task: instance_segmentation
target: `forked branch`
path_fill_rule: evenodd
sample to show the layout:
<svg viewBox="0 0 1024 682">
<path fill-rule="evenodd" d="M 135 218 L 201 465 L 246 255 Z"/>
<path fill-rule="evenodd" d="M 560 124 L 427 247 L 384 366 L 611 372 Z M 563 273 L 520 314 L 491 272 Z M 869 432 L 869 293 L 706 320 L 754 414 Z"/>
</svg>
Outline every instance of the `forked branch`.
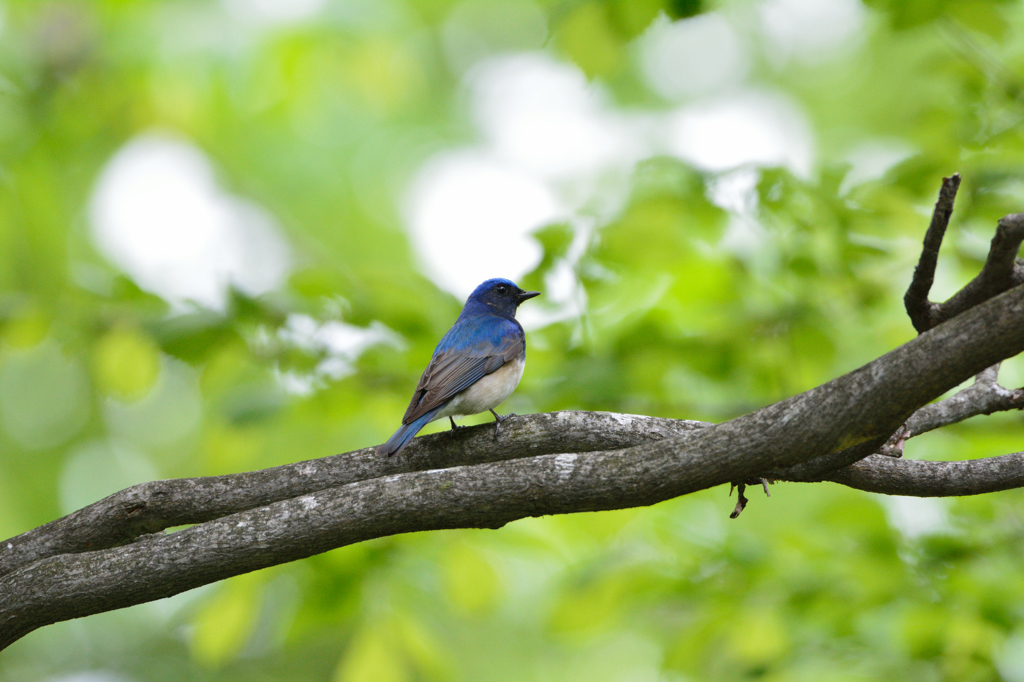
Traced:
<svg viewBox="0 0 1024 682">
<path fill-rule="evenodd" d="M 1024 390 L 1007 390 L 996 383 L 997 363 L 1024 351 L 1024 266 L 1015 259 L 1024 231 L 1024 213 L 1001 219 L 987 262 L 979 276 L 944 304 L 933 304 L 927 297 L 959 178 L 945 179 L 918 269 L 905 301 L 920 336 L 870 363 L 809 391 L 720 425 L 606 413 L 562 412 L 521 417 L 507 424 L 496 438 L 489 426 L 418 439 L 396 458 L 378 458 L 373 448 L 256 472 L 217 477 L 152 482 L 124 490 L 81 510 L 0 544 L 0 649 L 42 625 L 162 598 L 227 577 L 297 559 L 362 540 L 415 531 L 460 527 L 495 528 L 522 517 L 642 506 L 728 482 L 767 478 L 802 481 L 830 481 L 887 494 L 944 495 L 974 494 L 1024 485 L 1024 457 L 1021 453 L 965 462 L 918 462 L 871 454 L 884 450 L 898 456 L 905 438 L 973 416 L 1022 407 Z M 927 404 L 974 375 L 973 386 L 935 405 Z M 164 534 L 165 528 L 196 523 L 185 530 Z"/>
</svg>

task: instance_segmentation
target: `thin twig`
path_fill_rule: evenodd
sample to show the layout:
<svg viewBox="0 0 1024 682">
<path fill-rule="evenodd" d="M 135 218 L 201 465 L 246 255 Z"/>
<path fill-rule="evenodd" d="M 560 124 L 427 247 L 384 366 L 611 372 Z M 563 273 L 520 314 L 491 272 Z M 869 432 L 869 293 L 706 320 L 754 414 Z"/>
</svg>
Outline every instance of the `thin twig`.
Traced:
<svg viewBox="0 0 1024 682">
<path fill-rule="evenodd" d="M 1024 282 L 1024 265 L 1016 257 L 1024 237 L 1024 214 L 1019 213 L 1005 216 L 999 222 L 985 263 L 980 273 L 959 291 L 944 303 L 939 305 L 931 320 L 933 326 L 953 317 L 976 304 Z"/>
<path fill-rule="evenodd" d="M 1024 238 L 1024 213 L 1010 214 L 1000 220 L 985 263 L 978 275 L 943 304 L 931 302 L 927 297 L 933 282 L 939 251 L 951 214 L 960 179 L 959 173 L 944 179 L 925 238 L 920 258 L 910 285 L 904 297 L 905 307 L 915 329 L 921 333 L 1008 289 L 1024 283 L 1024 262 L 1016 257 Z"/>
<path fill-rule="evenodd" d="M 930 224 L 924 239 L 922 251 L 910 285 L 904 297 L 904 301 L 907 312 L 916 330 L 920 333 L 934 326 L 933 318 L 939 306 L 929 301 L 928 297 L 934 278 L 940 247 L 951 216 L 955 199 L 961 180 L 959 173 L 955 173 L 951 176 L 943 178 L 942 184 Z"/>
<path fill-rule="evenodd" d="M 926 406 L 918 410 L 908 421 L 906 425 L 911 432 L 911 437 L 921 435 L 930 431 L 980 415 L 989 415 L 997 412 L 1024 409 L 1024 388 L 1013 390 L 1007 389 L 997 383 L 998 363 L 980 373 L 972 385 L 943 400 Z"/>
</svg>

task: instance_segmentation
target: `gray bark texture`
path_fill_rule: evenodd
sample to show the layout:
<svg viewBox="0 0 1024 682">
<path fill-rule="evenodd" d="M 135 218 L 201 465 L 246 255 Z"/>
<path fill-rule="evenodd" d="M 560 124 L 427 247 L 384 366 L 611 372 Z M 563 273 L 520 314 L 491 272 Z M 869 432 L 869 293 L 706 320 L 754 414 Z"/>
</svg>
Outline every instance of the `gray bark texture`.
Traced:
<svg viewBox="0 0 1024 682">
<path fill-rule="evenodd" d="M 369 539 L 410 532 L 455 528 L 496 528 L 523 517 L 644 506 L 725 483 L 749 484 L 759 480 L 830 481 L 869 491 L 897 495 L 942 496 L 984 493 L 1024 486 L 1024 453 L 960 462 L 909 461 L 898 458 L 906 438 L 978 415 L 1024 407 L 1024 390 L 1009 391 L 996 383 L 999 362 L 1024 351 L 1024 292 L 1016 256 L 1024 213 L 1003 218 L 983 273 L 951 299 L 953 307 L 926 301 L 935 255 L 953 204 L 947 178 L 906 305 L 921 335 L 864 366 L 809 391 L 721 424 L 597 412 L 559 412 L 521 416 L 505 423 L 497 436 L 489 425 L 418 438 L 395 458 L 378 457 L 372 448 L 260 471 L 214 477 L 157 481 L 128 488 L 69 515 L 0 543 L 0 649 L 44 625 L 167 597 L 215 581 Z M 929 403 L 974 376 L 972 385 L 940 403 Z M 195 523 L 187 529 L 165 533 L 166 528 Z"/>
</svg>

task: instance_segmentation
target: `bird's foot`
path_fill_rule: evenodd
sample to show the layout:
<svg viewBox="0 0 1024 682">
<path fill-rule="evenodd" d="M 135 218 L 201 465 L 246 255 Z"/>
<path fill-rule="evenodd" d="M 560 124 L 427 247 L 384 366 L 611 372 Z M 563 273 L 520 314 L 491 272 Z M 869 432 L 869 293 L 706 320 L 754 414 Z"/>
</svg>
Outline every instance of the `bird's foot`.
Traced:
<svg viewBox="0 0 1024 682">
<path fill-rule="evenodd" d="M 742 513 L 749 499 L 744 494 L 747 485 L 761 485 L 765 493 L 766 497 L 770 497 L 768 486 L 774 480 L 762 478 L 755 478 L 740 482 L 735 482 L 731 484 L 730 495 L 733 487 L 738 490 L 738 499 L 734 511 L 730 514 L 730 518 L 735 519 Z"/>
<path fill-rule="evenodd" d="M 449 416 L 451 426 L 451 430 L 449 431 L 449 435 L 452 439 L 456 436 L 456 432 L 466 427 L 459 426 L 455 423 L 453 417 Z"/>
<path fill-rule="evenodd" d="M 506 415 L 502 416 L 497 414 L 493 409 L 488 410 L 494 415 L 495 419 L 495 439 L 499 434 L 500 426 L 504 421 L 517 416 L 515 413 L 510 413 Z"/>
</svg>

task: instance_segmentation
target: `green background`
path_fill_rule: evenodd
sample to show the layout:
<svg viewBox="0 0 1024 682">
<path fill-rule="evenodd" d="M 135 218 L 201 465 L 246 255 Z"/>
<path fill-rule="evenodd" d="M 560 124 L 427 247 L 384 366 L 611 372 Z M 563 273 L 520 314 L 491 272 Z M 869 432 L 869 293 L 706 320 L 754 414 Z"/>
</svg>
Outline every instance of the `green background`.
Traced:
<svg viewBox="0 0 1024 682">
<path fill-rule="evenodd" d="M 742 1 L 331 2 L 304 20 L 246 25 L 222 3 L 112 0 L 88 3 L 0 0 L 0 538 L 18 534 L 135 482 L 257 469 L 379 444 L 396 428 L 419 373 L 462 303 L 426 277 L 408 235 L 401 199 L 419 166 L 436 152 L 473 144 L 481 137 L 443 40 L 456 24 L 476 36 L 474 59 L 532 49 L 583 73 L 617 112 L 668 113 L 704 96 L 693 92 L 669 101 L 642 78 L 641 45 L 649 25 L 715 12 L 734 30 L 748 65 L 741 86 L 787 97 L 807 120 L 815 149 L 809 174 L 763 163 L 753 171 L 757 243 L 729 241 L 731 214 L 708 199 L 719 175 L 663 153 L 643 159 L 606 188 L 626 198 L 613 212 L 578 212 L 533 233 L 545 256 L 518 284 L 544 290 L 550 273 L 569 266 L 587 301 L 581 314 L 529 330 L 527 373 L 505 411 L 589 409 L 719 421 L 768 404 L 847 372 L 914 336 L 901 305 L 942 175 L 964 176 L 934 295 L 946 297 L 978 272 L 998 217 L 1024 209 L 1024 8 L 1020 2 L 869 1 L 841 49 L 788 56 L 765 36 L 763 3 Z M 380 539 L 219 583 L 167 600 L 44 628 L 0 653 L 0 680 L 589 680 L 1024 680 L 1024 496 L 1018 492 L 936 501 L 884 499 L 831 484 L 779 484 L 732 522 L 724 487 L 643 509 L 522 520 L 497 531 L 451 531 Z M 175 309 L 109 264 L 90 239 L 89 201 L 100 172 L 122 145 L 151 130 L 170 131 L 207 154 L 225 191 L 256 202 L 274 215 L 295 255 L 286 284 L 256 298 L 235 291 L 225 311 Z M 306 396 L 283 390 L 282 373 L 313 378 L 327 350 L 268 342 L 293 313 L 363 327 L 382 322 L 400 341 L 366 348 L 346 377 L 317 377 Z M 1021 415 L 1003 413 L 911 440 L 908 457 L 946 459 L 999 455 L 1021 449 Z M 905 151 L 878 175 L 854 176 L 851 161 L 865 145 Z M 1004 366 L 1003 384 L 1024 385 L 1020 359 Z M 479 236 L 500 250 L 501 237 L 481 224 Z M 543 297 L 526 305 L 555 310 Z"/>
</svg>

